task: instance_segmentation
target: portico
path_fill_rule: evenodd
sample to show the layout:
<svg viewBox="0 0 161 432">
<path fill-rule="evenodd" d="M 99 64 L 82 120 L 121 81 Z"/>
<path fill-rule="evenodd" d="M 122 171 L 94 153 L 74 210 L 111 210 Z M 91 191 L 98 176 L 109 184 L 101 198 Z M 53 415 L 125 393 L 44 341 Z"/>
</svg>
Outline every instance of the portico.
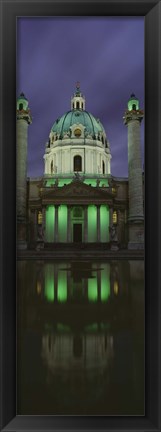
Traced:
<svg viewBox="0 0 161 432">
<path fill-rule="evenodd" d="M 82 205 L 80 208 L 80 205 L 70 205 L 61 204 L 57 205 L 47 205 L 44 210 L 44 215 L 45 219 L 42 225 L 46 227 L 44 234 L 44 242 L 49 243 L 70 243 L 109 242 L 109 208 L 108 204 L 96 204 Z M 100 221 L 103 220 L 103 223 Z"/>
<path fill-rule="evenodd" d="M 78 180 L 73 180 L 70 184 L 61 188 L 55 187 L 48 188 L 44 187 L 41 192 L 42 200 L 41 208 L 43 208 L 42 215 L 42 235 L 44 243 L 107 243 L 110 241 L 109 236 L 109 228 L 111 224 L 113 196 L 110 187 L 103 191 L 99 188 L 95 188 Z"/>
</svg>

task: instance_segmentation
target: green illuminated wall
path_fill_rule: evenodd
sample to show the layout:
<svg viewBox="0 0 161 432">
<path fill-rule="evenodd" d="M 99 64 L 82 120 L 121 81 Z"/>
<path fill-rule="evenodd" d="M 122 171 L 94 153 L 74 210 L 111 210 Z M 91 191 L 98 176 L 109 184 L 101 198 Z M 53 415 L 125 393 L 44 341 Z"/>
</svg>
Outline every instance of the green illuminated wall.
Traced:
<svg viewBox="0 0 161 432">
<path fill-rule="evenodd" d="M 70 184 L 72 180 L 73 179 L 59 179 L 58 186 L 61 187 L 65 185 L 66 184 Z"/>
<path fill-rule="evenodd" d="M 88 298 L 89 302 L 96 302 L 98 298 L 97 281 L 97 277 L 89 279 L 88 280 Z"/>
<path fill-rule="evenodd" d="M 45 264 L 45 287 L 44 291 L 45 297 L 49 302 L 53 302 L 54 300 L 54 265 L 49 263 L 50 264 Z"/>
<path fill-rule="evenodd" d="M 63 184 L 67 184 L 71 183 L 72 179 L 71 178 L 69 179 L 58 179 L 58 186 L 61 187 L 65 185 Z M 50 187 L 50 186 L 55 184 L 56 179 L 54 178 L 50 179 L 49 178 L 46 182 L 46 187 Z"/>
<path fill-rule="evenodd" d="M 46 187 L 51 187 L 49 186 L 54 185 L 55 181 L 55 179 L 48 179 L 46 182 Z"/>
<path fill-rule="evenodd" d="M 58 271 L 58 301 L 61 302 L 66 302 L 67 300 L 67 272 L 60 269 Z"/>
<path fill-rule="evenodd" d="M 108 301 L 108 299 L 110 295 L 110 266 L 109 264 L 105 264 L 104 263 L 103 268 L 101 271 L 101 301 L 104 302 Z"/>
<path fill-rule="evenodd" d="M 96 186 L 96 179 L 86 179 L 85 178 L 84 183 L 88 185 L 91 184 L 91 186 L 97 187 Z"/>
<path fill-rule="evenodd" d="M 108 180 L 107 179 L 104 179 L 100 180 L 99 187 L 100 185 L 100 187 L 104 185 L 106 188 L 108 185 Z"/>
<path fill-rule="evenodd" d="M 96 242 L 97 240 L 97 209 L 95 205 L 89 205 L 88 208 L 88 242 Z"/>
<path fill-rule="evenodd" d="M 45 238 L 46 242 L 53 242 L 54 240 L 54 230 L 55 212 L 55 207 L 53 206 L 48 206 L 46 209 L 46 223 Z"/>
<path fill-rule="evenodd" d="M 58 209 L 58 234 L 59 242 L 66 242 L 67 240 L 67 206 L 65 205 L 60 205 Z"/>
<path fill-rule="evenodd" d="M 58 181 L 58 186 L 61 187 L 65 185 L 66 184 L 70 184 L 72 182 L 72 178 L 59 178 Z M 96 187 L 97 183 L 97 179 L 90 178 L 92 179 L 86 179 L 85 178 L 84 183 L 88 185 L 91 184 L 91 186 Z M 50 178 L 46 180 L 46 187 L 49 187 L 55 184 L 56 179 L 54 178 Z M 103 185 L 107 187 L 108 185 L 108 179 L 101 179 L 99 183 L 100 188 Z"/>
<path fill-rule="evenodd" d="M 106 205 L 101 205 L 100 208 L 100 226 L 101 242 L 108 242 L 109 240 L 109 207 Z"/>
<path fill-rule="evenodd" d="M 91 186 L 96 187 L 97 183 L 97 179 L 86 179 L 85 178 L 84 183 L 88 185 L 91 184 Z M 103 184 L 106 188 L 108 185 L 108 180 L 106 179 L 101 179 L 99 183 L 99 187 L 103 186 Z"/>
</svg>

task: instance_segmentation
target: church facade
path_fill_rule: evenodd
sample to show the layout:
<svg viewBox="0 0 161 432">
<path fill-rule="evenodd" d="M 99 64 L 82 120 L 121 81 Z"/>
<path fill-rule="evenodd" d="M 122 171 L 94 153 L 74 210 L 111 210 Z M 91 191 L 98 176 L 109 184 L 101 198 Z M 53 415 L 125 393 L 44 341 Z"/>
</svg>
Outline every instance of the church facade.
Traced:
<svg viewBox="0 0 161 432">
<path fill-rule="evenodd" d="M 28 127 L 32 121 L 27 99 L 22 92 L 17 101 L 17 222 L 18 248 L 23 249 L 37 249 L 41 248 L 50 249 L 67 245 L 72 245 L 84 247 L 102 247 L 115 250 L 120 249 L 144 249 L 143 182 L 143 176 L 141 164 L 140 131 L 140 126 L 143 116 L 143 112 L 139 107 L 139 100 L 132 93 L 124 117 L 124 122 L 128 130 L 127 144 L 128 158 L 128 169 L 129 175 L 128 179 L 115 177 L 111 173 L 111 148 L 104 128 L 100 121 L 86 110 L 85 99 L 81 92 L 79 83 L 77 83 L 75 92 L 71 99 L 70 110 L 55 121 L 49 134 L 49 138 L 45 148 L 44 159 L 44 175 L 40 178 L 27 179 L 27 159 Z"/>
</svg>

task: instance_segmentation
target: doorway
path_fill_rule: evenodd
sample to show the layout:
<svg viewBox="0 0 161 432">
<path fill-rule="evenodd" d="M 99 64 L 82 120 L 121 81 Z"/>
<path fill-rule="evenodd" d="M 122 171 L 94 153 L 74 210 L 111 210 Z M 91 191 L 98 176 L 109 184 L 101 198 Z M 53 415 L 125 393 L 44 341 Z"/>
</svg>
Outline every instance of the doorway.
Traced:
<svg viewBox="0 0 161 432">
<path fill-rule="evenodd" d="M 73 242 L 81 243 L 82 241 L 82 224 L 77 223 L 73 225 Z"/>
</svg>

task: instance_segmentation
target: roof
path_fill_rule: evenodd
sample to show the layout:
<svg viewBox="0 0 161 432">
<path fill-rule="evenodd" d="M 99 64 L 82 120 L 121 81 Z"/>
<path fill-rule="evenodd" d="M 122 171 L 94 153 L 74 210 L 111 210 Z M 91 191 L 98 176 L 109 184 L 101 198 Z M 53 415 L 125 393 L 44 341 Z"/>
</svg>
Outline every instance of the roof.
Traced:
<svg viewBox="0 0 161 432">
<path fill-rule="evenodd" d="M 95 118 L 92 114 L 84 110 L 78 110 L 73 109 L 73 110 L 67 112 L 61 117 L 56 120 L 53 125 L 51 131 L 52 131 L 61 135 L 65 134 L 64 133 L 69 131 L 71 126 L 75 124 L 79 124 L 83 125 L 86 129 L 86 132 L 93 135 L 100 133 L 98 132 L 103 132 L 105 135 L 105 131 L 103 126 L 99 120 Z"/>
</svg>

